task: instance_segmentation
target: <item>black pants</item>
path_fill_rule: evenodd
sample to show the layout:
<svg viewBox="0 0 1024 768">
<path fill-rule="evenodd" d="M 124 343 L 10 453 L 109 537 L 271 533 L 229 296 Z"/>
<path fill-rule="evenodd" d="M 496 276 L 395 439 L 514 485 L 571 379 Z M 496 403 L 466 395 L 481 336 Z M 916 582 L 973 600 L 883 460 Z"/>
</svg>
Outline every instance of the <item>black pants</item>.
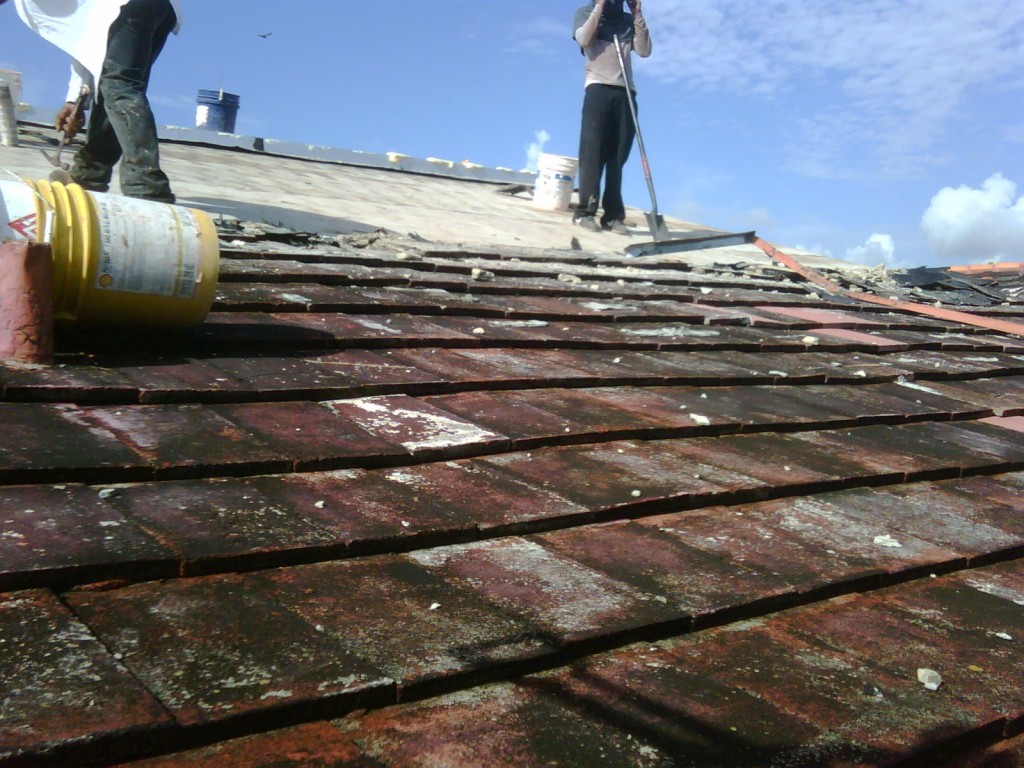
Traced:
<svg viewBox="0 0 1024 768">
<path fill-rule="evenodd" d="M 120 175 L 122 192 L 128 196 L 173 201 L 169 180 L 160 167 L 157 131 L 154 117 L 146 95 L 152 67 L 176 23 L 174 9 L 168 0 L 130 0 L 122 8 L 119 16 L 110 27 L 105 58 L 88 124 L 87 138 L 84 146 L 76 155 L 71 173 L 73 179 L 87 188 L 104 190 L 109 184 L 114 166 L 123 158 Z"/>
<path fill-rule="evenodd" d="M 586 88 L 583 108 L 579 158 L 579 204 L 576 216 L 596 215 L 600 196 L 602 175 L 604 175 L 605 190 L 601 205 L 603 212 L 601 219 L 602 224 L 624 219 L 625 213 L 621 189 L 623 167 L 628 159 L 635 136 L 635 128 L 630 111 L 628 90 L 621 87 L 593 84 Z"/>
</svg>

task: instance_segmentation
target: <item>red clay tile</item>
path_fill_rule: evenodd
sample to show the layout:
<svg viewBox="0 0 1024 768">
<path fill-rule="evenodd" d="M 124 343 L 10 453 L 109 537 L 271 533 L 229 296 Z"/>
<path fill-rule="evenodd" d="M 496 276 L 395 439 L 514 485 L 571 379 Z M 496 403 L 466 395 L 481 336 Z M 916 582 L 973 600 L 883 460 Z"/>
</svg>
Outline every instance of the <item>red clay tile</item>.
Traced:
<svg viewBox="0 0 1024 768">
<path fill-rule="evenodd" d="M 654 598 L 661 610 L 648 612 L 659 622 L 674 622 L 679 630 L 693 619 L 702 624 L 728 616 L 756 613 L 755 604 L 791 592 L 789 585 L 772 574 L 749 566 L 724 552 L 711 553 L 672 529 L 667 521 L 685 521 L 688 515 L 653 517 L 641 523 L 617 523 L 591 526 L 532 537 L 540 544 Z"/>
<path fill-rule="evenodd" d="M 938 672 L 945 682 L 936 693 L 939 700 L 933 712 L 949 719 L 941 725 L 951 731 L 983 728 L 1002 721 L 1004 714 L 1000 709 L 1000 693 L 986 695 L 979 687 L 971 667 L 992 669 L 993 658 L 990 650 L 957 632 L 942 626 L 937 615 L 928 611 L 922 603 L 920 609 L 898 608 L 895 603 L 903 596 L 912 601 L 916 590 L 913 585 L 900 585 L 868 598 L 858 598 L 799 611 L 788 615 L 776 624 L 782 632 L 793 634 L 812 645 L 820 645 L 855 657 L 858 663 L 877 669 L 889 677 L 902 682 L 908 688 L 923 687 L 918 678 L 918 669 L 930 669 Z M 921 731 L 920 723 L 902 722 L 899 726 L 902 740 L 918 738 Z M 951 698 L 956 708 L 954 716 L 945 704 Z M 1008 679 L 1016 679 L 1014 673 L 1010 670 Z"/>
<path fill-rule="evenodd" d="M 115 734 L 143 740 L 148 732 L 171 725 L 171 719 L 161 705 L 73 614 L 49 591 L 35 590 L 0 595 L 0 678 L 4 681 L 0 696 L 0 761 L 17 760 L 17 755 L 72 745 L 80 749 Z"/>
<path fill-rule="evenodd" d="M 422 702 L 351 716 L 334 724 L 364 748 L 366 754 L 381 765 L 426 768 L 430 766 L 515 766 L 519 768 L 549 768 L 553 766 L 601 766 L 605 768 L 670 768 L 678 764 L 670 753 L 662 751 L 644 734 L 629 734 L 629 724 L 620 718 L 611 719 L 604 712 L 590 713 L 556 687 L 532 683 L 526 685 L 494 684 Z"/>
<path fill-rule="evenodd" d="M 382 768 L 380 763 L 362 755 L 362 750 L 354 741 L 329 722 L 318 722 L 225 741 L 201 748 L 165 756 L 119 764 L 111 768 L 284 768 L 323 768 L 330 766 L 349 768 Z"/>
<path fill-rule="evenodd" d="M 371 390 L 382 387 L 394 388 L 425 383 L 433 383 L 439 380 L 437 376 L 395 358 L 391 350 L 372 351 L 368 350 L 349 349 L 341 352 L 321 355 L 310 359 L 310 363 L 322 371 L 327 382 L 334 382 L 336 378 L 354 387 L 361 387 Z"/>
<path fill-rule="evenodd" d="M 764 305 L 756 307 L 758 311 L 780 316 L 799 319 L 814 323 L 823 328 L 855 328 L 869 326 L 877 326 L 882 324 L 866 316 L 847 312 L 810 308 Z"/>
<path fill-rule="evenodd" d="M 110 490 L 71 485 L 67 486 L 17 486 L 0 488 L 0 592 L 32 586 L 78 584 L 116 578 L 153 578 L 173 576 L 177 570 L 174 553 L 144 530 L 135 522 L 126 518 L 101 497 Z"/>
<path fill-rule="evenodd" d="M 980 421 L 983 423 L 1018 432 L 1024 432 L 1024 416 L 1016 416 L 1012 417 L 1006 417 L 983 419 Z"/>
<path fill-rule="evenodd" d="M 368 664 L 347 652 L 340 644 L 275 601 L 272 592 L 252 577 L 227 576 L 144 584 L 110 592 L 69 594 L 66 601 L 111 651 L 122 655 L 124 666 L 156 696 L 180 724 L 191 725 L 258 715 L 273 708 L 317 704 L 325 712 L 387 698 L 391 682 Z"/>
<path fill-rule="evenodd" d="M 931 580 L 884 593 L 884 598 L 907 613 L 913 620 L 931 632 L 936 646 L 928 667 L 940 672 L 950 695 L 959 700 L 966 700 L 972 709 L 990 708 L 1009 719 L 1024 721 L 1024 690 L 1020 683 L 1024 676 L 1024 606 L 972 586 L 960 577 Z"/>
<path fill-rule="evenodd" d="M 708 502 L 719 494 L 744 491 L 761 485 L 747 476 L 723 466 L 712 466 L 698 456 L 682 456 L 674 441 L 654 441 L 643 443 L 623 441 L 594 446 L 570 447 L 508 454 L 480 461 L 487 465 L 597 510 L 621 509 L 671 500 L 673 504 L 696 506 Z"/>
<path fill-rule="evenodd" d="M 717 468 L 743 478 L 742 488 L 756 490 L 762 497 L 774 489 L 800 487 L 815 489 L 819 486 L 835 483 L 845 478 L 869 476 L 874 474 L 860 464 L 843 457 L 843 461 L 837 461 L 835 453 L 819 449 L 803 437 L 832 433 L 811 432 L 786 435 L 768 433 L 682 441 L 666 441 L 660 444 L 666 454 L 673 456 L 679 461 Z"/>
<path fill-rule="evenodd" d="M 917 751 L 916 727 L 942 728 L 963 718 L 956 704 L 890 674 L 878 667 L 869 667 L 841 651 L 803 641 L 798 637 L 778 630 L 774 618 L 761 622 L 751 622 L 659 644 L 659 648 L 669 655 L 664 663 L 739 689 L 772 706 L 813 730 L 809 738 L 797 739 L 781 748 L 775 764 L 785 765 L 870 766 L 889 765 Z"/>
<path fill-rule="evenodd" d="M 561 425 L 562 433 L 609 433 L 639 431 L 645 428 L 650 429 L 660 424 L 654 419 L 645 417 L 636 409 L 627 408 L 626 404 L 635 390 L 626 388 L 597 390 L 555 389 L 508 393 L 509 402 L 524 403 L 533 408 L 553 414 Z"/>
<path fill-rule="evenodd" d="M 88 411 L 73 405 L 57 405 L 0 403 L 0 480 L 10 483 L 54 480 L 58 482 L 93 479 L 100 470 L 113 481 L 137 474 L 147 466 L 141 454 L 122 442 L 113 430 L 107 429 L 88 418 Z"/>
<path fill-rule="evenodd" d="M 837 457 L 845 464 L 865 467 L 869 472 L 905 478 L 923 474 L 952 477 L 959 475 L 963 467 L 988 466 L 995 463 L 991 457 L 980 456 L 958 450 L 953 441 L 957 431 L 949 424 L 916 424 L 907 426 L 870 426 L 838 431 L 801 433 L 793 436 L 797 440 L 812 446 L 820 452 Z"/>
<path fill-rule="evenodd" d="M 351 385 L 353 380 L 336 371 L 316 365 L 313 358 L 284 355 L 253 355 L 238 357 L 235 353 L 212 358 L 205 362 L 217 375 L 212 378 L 209 386 L 220 388 L 234 389 L 267 399 L 287 393 L 297 396 L 315 396 L 320 393 Z"/>
<path fill-rule="evenodd" d="M 909 571 L 948 568 L 963 560 L 957 550 L 934 545 L 904 534 L 892 535 L 884 517 L 867 523 L 844 515 L 844 494 L 823 494 L 819 496 L 779 500 L 730 508 L 715 508 L 650 518 L 640 522 L 678 538 L 687 545 L 763 576 L 766 585 L 790 584 L 801 592 L 850 589 L 846 582 L 872 580 L 883 574 L 901 574 Z"/>
<path fill-rule="evenodd" d="M 411 483 L 406 480 L 408 472 L 416 473 L 419 468 L 400 468 L 391 470 L 344 470 L 273 477 L 258 482 L 261 490 L 272 503 L 281 505 L 315 524 L 318 529 L 328 532 L 337 544 L 352 548 L 356 552 L 376 552 L 394 547 L 409 548 L 416 542 L 422 545 L 425 538 L 433 541 L 474 530 L 477 522 L 466 511 L 440 504 L 428 498 L 422 500 Z"/>
<path fill-rule="evenodd" d="M 547 643 L 522 621 L 515 620 L 480 598 L 476 592 L 444 579 L 440 572 L 419 565 L 415 554 L 283 569 L 256 576 L 276 599 L 347 650 L 372 664 L 403 688 L 494 667 L 497 663 L 521 661 L 550 650 Z"/>
<path fill-rule="evenodd" d="M 996 416 L 1012 416 L 1024 414 L 1024 377 L 1016 376 L 1008 376 L 991 379 L 974 380 L 963 382 L 929 382 L 926 386 L 946 396 L 974 404 L 979 408 L 994 411 Z"/>
<path fill-rule="evenodd" d="M 303 315 L 289 314 L 274 314 L 259 312 L 231 312 L 227 313 L 211 313 L 202 326 L 194 331 L 188 345 L 194 346 L 197 342 L 227 349 L 236 354 L 242 349 L 262 350 L 267 348 L 294 345 L 306 348 L 327 348 L 334 340 L 330 333 L 304 326 L 296 320 Z"/>
<path fill-rule="evenodd" d="M 1021 546 L 1024 542 L 1020 534 L 1016 535 L 986 522 L 976 505 L 965 504 L 964 496 L 955 491 L 959 481 L 948 481 L 941 483 L 917 483 L 877 489 L 850 491 L 832 496 L 833 503 L 842 509 L 843 514 L 885 526 L 889 530 L 907 533 L 916 539 L 930 542 L 943 548 L 949 549 L 973 559 Z M 900 539 L 898 533 L 893 533 L 894 538 Z"/>
<path fill-rule="evenodd" d="M 136 401 L 139 396 L 138 388 L 124 376 L 123 372 L 106 366 L 92 355 L 58 354 L 53 366 L 20 367 L 0 366 L 0 392 L 4 392 L 6 400 L 25 401 L 57 402 L 73 400 L 80 402 Z"/>
<path fill-rule="evenodd" d="M 960 581 L 967 584 L 980 591 L 1012 601 L 1019 606 L 1024 604 L 1024 560 L 1019 559 L 1013 561 L 1002 563 L 985 568 L 966 571 L 950 577 L 950 580 Z"/>
<path fill-rule="evenodd" d="M 508 442 L 508 438 L 407 396 L 398 395 L 329 402 L 324 404 L 336 415 L 348 419 L 376 438 L 401 447 L 413 455 L 435 455 L 446 458 L 483 451 L 492 451 Z"/>
<path fill-rule="evenodd" d="M 808 331 L 808 335 L 830 337 L 846 341 L 854 342 L 860 345 L 866 345 L 892 351 L 908 349 L 909 345 L 903 342 L 887 338 L 883 335 L 836 328 L 815 328 Z"/>
<path fill-rule="evenodd" d="M 211 361 L 181 357 L 158 356 L 154 358 L 148 358 L 130 366 L 121 362 L 118 370 L 122 377 L 138 390 L 137 401 L 144 404 L 180 402 L 194 402 L 200 399 L 204 402 L 219 402 L 237 400 L 250 396 L 253 388 L 249 381 L 228 376 Z"/>
<path fill-rule="evenodd" d="M 492 431 L 506 435 L 515 441 L 530 440 L 548 440 L 574 433 L 569 420 L 530 403 L 538 398 L 531 397 L 531 392 L 521 392 L 471 392 L 423 398 L 424 403 L 459 416 Z M 539 391 L 546 393 L 553 391 L 545 389 Z"/>
<path fill-rule="evenodd" d="M 86 424 L 109 431 L 146 458 L 160 476 L 169 477 L 214 472 L 236 471 L 265 472 L 288 468 L 290 464 L 279 457 L 274 451 L 247 432 L 236 427 L 205 406 L 191 405 L 150 405 L 82 409 L 82 419 Z"/>
<path fill-rule="evenodd" d="M 640 592 L 625 584 L 545 548 L 535 541 L 513 538 L 418 551 L 409 556 L 417 563 L 447 580 L 456 582 L 529 626 L 533 637 L 552 646 L 598 638 L 642 627 L 664 617 L 664 607 L 654 596 Z"/>
<path fill-rule="evenodd" d="M 210 406 L 211 412 L 253 437 L 261 444 L 269 446 L 274 455 L 287 459 L 299 470 L 331 469 L 353 464 L 379 463 L 384 456 L 387 461 L 409 456 L 407 452 L 390 441 L 374 436 L 340 413 L 330 402 L 324 403 L 295 401 L 282 403 L 257 403 L 218 405 Z"/>
<path fill-rule="evenodd" d="M 590 658 L 565 671 L 527 678 L 523 683 L 611 722 L 622 723 L 633 731 L 643 734 L 657 746 L 672 755 L 678 765 L 724 766 L 769 765 L 818 733 L 815 727 L 778 709 L 768 702 L 748 693 L 741 688 L 691 670 L 685 658 L 676 658 L 658 647 L 632 646 L 621 651 Z"/>
<path fill-rule="evenodd" d="M 184 574 L 199 574 L 229 568 L 254 567 L 287 560 L 295 550 L 314 549 L 322 554 L 341 547 L 337 536 L 290 506 L 265 494 L 261 486 L 269 481 L 231 479 L 227 480 L 171 481 L 118 487 L 110 500 L 133 521 L 174 552 Z"/>
</svg>

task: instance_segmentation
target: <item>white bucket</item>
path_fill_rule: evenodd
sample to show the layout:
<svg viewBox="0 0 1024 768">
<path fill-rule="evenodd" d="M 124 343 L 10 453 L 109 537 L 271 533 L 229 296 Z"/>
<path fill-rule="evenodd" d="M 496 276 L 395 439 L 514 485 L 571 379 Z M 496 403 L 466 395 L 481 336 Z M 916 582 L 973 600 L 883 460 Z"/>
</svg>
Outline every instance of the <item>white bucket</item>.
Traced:
<svg viewBox="0 0 1024 768">
<path fill-rule="evenodd" d="M 535 186 L 533 203 L 535 207 L 558 211 L 568 210 L 573 190 L 578 163 L 577 158 L 541 153 L 538 158 L 538 176 Z"/>
<path fill-rule="evenodd" d="M 22 97 L 22 73 L 4 69 L 0 69 L 0 79 L 7 82 L 11 90 L 11 95 L 16 108 L 21 103 Z"/>
</svg>

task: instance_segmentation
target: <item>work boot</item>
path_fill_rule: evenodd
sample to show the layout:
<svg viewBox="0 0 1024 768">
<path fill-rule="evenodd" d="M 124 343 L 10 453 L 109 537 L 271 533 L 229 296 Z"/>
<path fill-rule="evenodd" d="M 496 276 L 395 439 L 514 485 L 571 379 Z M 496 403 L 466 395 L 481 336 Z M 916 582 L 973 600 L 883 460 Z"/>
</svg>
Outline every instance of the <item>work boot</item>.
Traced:
<svg viewBox="0 0 1024 768">
<path fill-rule="evenodd" d="M 615 220 L 603 224 L 603 228 L 615 234 L 624 235 L 631 235 L 630 231 L 623 221 L 619 220 Z"/>
<path fill-rule="evenodd" d="M 598 223 L 593 215 L 584 215 L 575 219 L 574 222 L 583 228 L 593 232 L 601 232 L 601 227 Z"/>
</svg>

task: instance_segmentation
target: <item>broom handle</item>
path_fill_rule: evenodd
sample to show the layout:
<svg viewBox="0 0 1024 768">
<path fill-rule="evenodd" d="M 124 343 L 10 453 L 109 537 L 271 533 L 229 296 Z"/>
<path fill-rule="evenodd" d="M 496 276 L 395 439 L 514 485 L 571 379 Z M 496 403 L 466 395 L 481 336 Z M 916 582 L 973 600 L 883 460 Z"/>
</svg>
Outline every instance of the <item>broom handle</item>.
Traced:
<svg viewBox="0 0 1024 768">
<path fill-rule="evenodd" d="M 626 70 L 624 58 L 618 35 L 613 35 L 614 42 L 620 66 L 627 90 L 627 98 L 634 125 L 644 173 L 652 203 L 653 211 L 656 215 L 658 209 L 655 191 L 652 177 L 636 109 L 633 99 L 634 91 Z"/>
</svg>

